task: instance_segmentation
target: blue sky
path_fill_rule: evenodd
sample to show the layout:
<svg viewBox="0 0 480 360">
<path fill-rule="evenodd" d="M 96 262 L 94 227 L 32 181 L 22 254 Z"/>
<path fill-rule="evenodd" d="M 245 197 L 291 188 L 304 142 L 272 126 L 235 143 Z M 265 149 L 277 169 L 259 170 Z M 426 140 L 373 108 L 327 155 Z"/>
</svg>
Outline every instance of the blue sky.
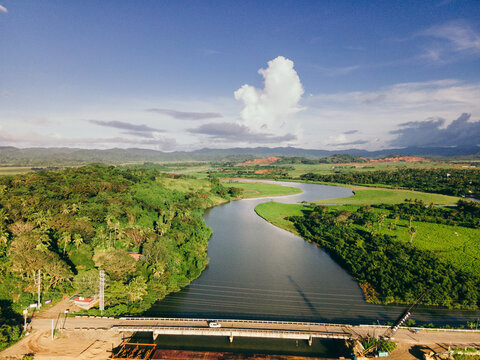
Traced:
<svg viewBox="0 0 480 360">
<path fill-rule="evenodd" d="M 162 150 L 190 150 L 204 147 L 261 146 L 293 146 L 309 148 L 341 149 L 353 147 L 370 149 L 415 145 L 442 146 L 478 144 L 480 133 L 480 1 L 443 0 L 433 1 L 108 1 L 30 1 L 0 0 L 0 145 L 29 146 L 63 146 L 92 148 L 141 147 Z"/>
</svg>

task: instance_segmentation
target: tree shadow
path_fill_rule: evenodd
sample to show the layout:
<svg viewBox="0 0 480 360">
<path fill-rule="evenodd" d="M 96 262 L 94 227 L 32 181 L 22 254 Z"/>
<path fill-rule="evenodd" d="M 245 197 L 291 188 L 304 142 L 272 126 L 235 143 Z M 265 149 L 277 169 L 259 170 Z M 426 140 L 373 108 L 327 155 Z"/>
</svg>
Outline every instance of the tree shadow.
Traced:
<svg viewBox="0 0 480 360">
<path fill-rule="evenodd" d="M 4 324 L 11 325 L 17 325 L 22 324 L 23 320 L 22 316 L 15 311 L 12 306 L 13 304 L 14 303 L 10 300 L 6 299 L 0 299 L 0 325 Z"/>
</svg>

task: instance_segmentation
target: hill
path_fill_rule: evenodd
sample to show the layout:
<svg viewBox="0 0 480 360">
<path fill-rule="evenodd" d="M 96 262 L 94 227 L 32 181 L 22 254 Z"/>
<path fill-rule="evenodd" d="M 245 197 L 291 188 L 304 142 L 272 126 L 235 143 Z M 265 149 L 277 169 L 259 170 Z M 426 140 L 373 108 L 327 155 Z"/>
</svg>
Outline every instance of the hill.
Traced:
<svg viewBox="0 0 480 360">
<path fill-rule="evenodd" d="M 164 152 L 155 150 L 134 148 L 126 149 L 117 148 L 101 150 L 97 149 L 64 148 L 28 148 L 0 147 L 0 164 L 7 165 L 48 166 L 80 165 L 98 162 L 112 164 L 127 163 L 150 162 L 185 161 L 231 161 L 240 162 L 257 158 L 280 157 L 303 157 L 309 159 L 318 159 L 335 155 L 349 155 L 357 157 L 375 158 L 395 155 L 410 156 L 431 156 L 436 157 L 467 156 L 475 158 L 480 157 L 480 147 L 476 146 L 471 147 L 425 148 L 413 147 L 401 149 L 388 149 L 372 151 L 358 149 L 336 150 L 335 151 L 306 149 L 287 147 L 270 148 L 266 147 L 246 148 L 212 149 L 206 148 L 189 152 L 180 151 L 172 152 Z"/>
</svg>

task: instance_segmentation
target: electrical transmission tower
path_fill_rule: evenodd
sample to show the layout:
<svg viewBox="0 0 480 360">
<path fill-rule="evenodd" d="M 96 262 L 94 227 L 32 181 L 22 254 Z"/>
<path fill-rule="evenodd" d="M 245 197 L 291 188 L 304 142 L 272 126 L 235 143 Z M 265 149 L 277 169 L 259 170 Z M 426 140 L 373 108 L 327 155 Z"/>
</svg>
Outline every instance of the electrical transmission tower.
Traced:
<svg viewBox="0 0 480 360">
<path fill-rule="evenodd" d="M 99 280 L 100 289 L 99 290 L 99 302 L 100 300 L 99 306 L 101 313 L 102 314 L 103 314 L 104 306 L 104 297 L 105 279 L 105 274 L 104 270 L 100 270 L 99 275 L 100 279 Z"/>
<path fill-rule="evenodd" d="M 411 315 L 411 313 L 418 303 L 420 303 L 425 296 L 432 290 L 428 289 L 422 293 L 414 302 L 402 315 L 392 327 L 388 329 L 384 335 L 384 337 L 388 339 L 392 339 L 394 335 L 399 328 Z"/>
</svg>

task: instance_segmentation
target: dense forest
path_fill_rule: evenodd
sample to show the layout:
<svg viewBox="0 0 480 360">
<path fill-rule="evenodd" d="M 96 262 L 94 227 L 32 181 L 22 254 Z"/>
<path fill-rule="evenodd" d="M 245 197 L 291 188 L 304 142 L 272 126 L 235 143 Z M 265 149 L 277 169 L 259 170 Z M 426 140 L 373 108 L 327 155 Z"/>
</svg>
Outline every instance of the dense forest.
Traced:
<svg viewBox="0 0 480 360">
<path fill-rule="evenodd" d="M 79 293 L 84 296 L 93 296 L 98 293 L 99 268 L 105 270 L 107 279 L 105 294 L 106 315 L 130 314 L 142 312 L 170 292 L 178 290 L 200 275 L 208 262 L 206 251 L 211 231 L 205 224 L 202 216 L 204 209 L 238 195 L 239 190 L 235 188 L 226 189 L 216 179 L 194 180 L 181 175 L 167 175 L 151 169 L 119 169 L 112 166 L 90 166 L 58 171 L 48 171 L 0 178 L 0 298 L 3 314 L 13 311 L 20 312 L 27 305 L 36 302 L 37 272 L 41 271 L 42 299 L 60 299 L 65 294 Z"/>
<path fill-rule="evenodd" d="M 479 224 L 470 221 L 480 209 L 476 204 L 459 206 L 454 213 L 447 215 L 443 214 L 443 209 L 427 208 L 424 204 L 412 203 L 392 206 L 390 212 L 380 215 L 370 207 L 361 207 L 354 212 L 343 210 L 330 209 L 323 206 L 316 206 L 309 214 L 289 218 L 294 224 L 301 236 L 320 245 L 330 253 L 332 257 L 358 280 L 368 300 L 377 303 L 411 303 L 427 289 L 431 290 L 423 300 L 423 304 L 459 308 L 478 308 L 480 304 L 480 277 L 455 267 L 437 256 L 432 252 L 418 249 L 409 242 L 400 242 L 393 236 L 378 232 L 375 223 L 380 227 L 385 216 L 395 217 L 399 214 L 410 217 L 409 212 L 418 218 L 428 218 L 442 216 L 452 221 L 465 222 L 475 227 Z M 401 211 L 397 206 L 402 206 Z"/>
<path fill-rule="evenodd" d="M 376 208 L 386 209 L 390 211 L 390 217 L 395 218 L 399 218 L 411 221 L 416 221 L 429 222 L 433 223 L 467 227 L 476 229 L 480 229 L 480 203 L 466 200 L 459 200 L 456 207 L 451 208 L 437 207 L 432 204 L 428 205 L 421 201 L 416 200 L 412 201 L 407 200 L 406 202 L 392 205 L 375 205 Z"/>
<path fill-rule="evenodd" d="M 480 199 L 480 170 L 468 169 L 407 169 L 391 171 L 385 171 L 381 170 L 365 172 L 353 171 L 330 174 L 320 174 L 308 173 L 300 176 L 300 180 L 349 184 L 381 184 L 421 191 L 456 196 L 475 197 Z"/>
</svg>

